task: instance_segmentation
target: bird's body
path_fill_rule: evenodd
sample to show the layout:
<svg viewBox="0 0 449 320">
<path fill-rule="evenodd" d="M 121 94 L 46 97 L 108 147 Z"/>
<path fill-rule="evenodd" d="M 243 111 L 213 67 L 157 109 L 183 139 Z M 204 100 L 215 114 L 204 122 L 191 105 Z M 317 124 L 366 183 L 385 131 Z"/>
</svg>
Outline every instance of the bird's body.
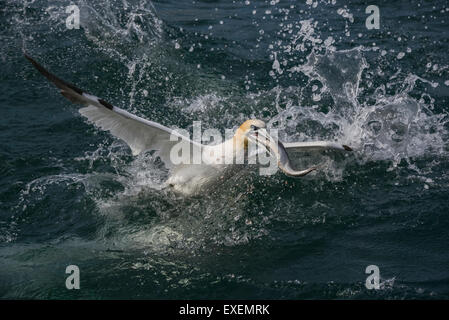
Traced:
<svg viewBox="0 0 449 320">
<path fill-rule="evenodd" d="M 239 128 L 233 138 L 227 140 L 222 143 L 213 145 L 202 145 L 201 150 L 201 160 L 199 164 L 191 163 L 178 165 L 173 168 L 170 176 L 166 182 L 166 186 L 170 187 L 175 191 L 184 194 L 194 194 L 208 186 L 226 178 L 240 170 L 242 166 L 238 165 L 239 159 L 243 159 L 245 155 L 245 141 L 241 138 L 243 130 Z"/>
<path fill-rule="evenodd" d="M 292 176 L 304 176 L 318 167 L 312 167 L 302 171 L 296 171 L 291 166 L 286 149 L 323 149 L 352 150 L 348 147 L 337 143 L 321 141 L 315 142 L 299 142 L 284 144 L 272 138 L 265 129 L 266 125 L 263 121 L 255 119 L 245 121 L 236 131 L 233 137 L 220 144 L 212 145 L 205 145 L 190 139 L 188 137 L 158 123 L 141 118 L 115 106 L 70 84 L 50 73 L 33 59 L 25 54 L 25 56 L 44 76 L 61 90 L 61 94 L 73 102 L 84 105 L 79 111 L 89 122 L 123 140 L 129 145 L 134 156 L 146 150 L 154 150 L 170 171 L 170 175 L 165 184 L 169 188 L 184 194 L 192 194 L 224 179 L 241 169 L 245 156 L 256 156 L 262 152 L 270 154 L 270 159 L 286 174 Z M 249 155 L 249 146 L 252 142 L 256 147 L 256 153 Z M 178 151 L 182 151 L 180 156 Z"/>
<path fill-rule="evenodd" d="M 222 181 L 229 177 L 233 173 L 237 172 L 242 167 L 234 165 L 215 165 L 193 164 L 181 165 L 173 169 L 170 176 L 165 183 L 166 187 L 170 188 L 174 191 L 186 195 L 196 194 L 207 188 L 208 186 L 212 186 L 221 180 Z"/>
</svg>

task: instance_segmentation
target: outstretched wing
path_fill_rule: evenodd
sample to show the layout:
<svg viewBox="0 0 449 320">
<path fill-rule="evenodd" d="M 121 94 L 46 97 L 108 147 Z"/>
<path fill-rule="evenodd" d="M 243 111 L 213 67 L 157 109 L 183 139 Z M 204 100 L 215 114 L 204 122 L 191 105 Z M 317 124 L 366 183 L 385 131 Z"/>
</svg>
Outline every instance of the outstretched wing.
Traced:
<svg viewBox="0 0 449 320">
<path fill-rule="evenodd" d="M 324 150 L 329 149 L 345 151 L 351 151 L 353 150 L 349 146 L 333 142 L 325 141 L 316 141 L 314 142 L 288 142 L 290 143 L 284 142 L 283 144 L 284 148 L 288 151 L 298 152 L 303 151 Z"/>
<path fill-rule="evenodd" d="M 57 87 L 61 90 L 61 94 L 71 101 L 86 106 L 78 110 L 80 113 L 101 129 L 109 131 L 115 136 L 123 140 L 128 144 L 132 151 L 133 155 L 137 155 L 141 152 L 147 150 L 156 150 L 158 155 L 169 169 L 174 165 L 170 160 L 170 151 L 173 145 L 177 143 L 181 139 L 188 143 L 197 147 L 201 148 L 201 145 L 180 134 L 173 130 L 158 123 L 141 118 L 124 110 L 114 106 L 100 98 L 90 94 L 63 80 L 52 74 L 43 67 L 32 58 L 26 54 L 23 55 L 35 66 L 38 71 Z M 179 138 L 173 141 L 169 140 L 171 135 Z"/>
</svg>

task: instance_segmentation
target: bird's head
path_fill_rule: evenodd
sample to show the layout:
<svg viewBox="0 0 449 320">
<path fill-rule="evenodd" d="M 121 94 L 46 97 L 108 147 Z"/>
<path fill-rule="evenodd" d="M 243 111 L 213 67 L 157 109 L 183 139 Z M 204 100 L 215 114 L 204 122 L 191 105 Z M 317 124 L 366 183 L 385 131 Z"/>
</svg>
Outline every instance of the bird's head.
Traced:
<svg viewBox="0 0 449 320">
<path fill-rule="evenodd" d="M 248 150 L 248 143 L 251 142 L 256 143 L 258 147 L 260 147 L 276 158 L 278 167 L 286 174 L 292 176 L 303 176 L 316 169 L 316 166 L 302 171 L 297 171 L 292 168 L 287 152 L 283 144 L 278 140 L 273 138 L 267 131 L 265 122 L 257 119 L 251 119 L 244 122 L 235 133 L 234 138 L 237 143 L 238 147 Z"/>
<path fill-rule="evenodd" d="M 235 134 L 239 134 L 243 136 L 247 136 L 251 134 L 255 134 L 261 129 L 266 129 L 266 125 L 264 121 L 257 119 L 249 119 L 251 120 L 246 120 L 239 128 Z"/>
<path fill-rule="evenodd" d="M 239 127 L 234 136 L 237 141 L 244 145 L 246 149 L 248 144 L 248 139 L 252 137 L 256 137 L 256 139 L 259 135 L 259 134 L 265 137 L 266 135 L 266 125 L 264 121 L 257 119 L 249 119 L 251 120 L 247 120 Z"/>
</svg>

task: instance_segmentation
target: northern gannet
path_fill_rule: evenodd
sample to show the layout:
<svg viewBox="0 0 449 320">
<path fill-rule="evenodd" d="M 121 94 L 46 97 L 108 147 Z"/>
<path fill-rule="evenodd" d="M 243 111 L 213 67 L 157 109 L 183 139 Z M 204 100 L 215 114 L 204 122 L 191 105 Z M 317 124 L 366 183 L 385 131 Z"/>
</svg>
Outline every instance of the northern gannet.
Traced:
<svg viewBox="0 0 449 320">
<path fill-rule="evenodd" d="M 227 177 L 229 172 L 234 172 L 240 168 L 235 159 L 242 156 L 248 149 L 248 143 L 253 142 L 262 147 L 276 159 L 277 165 L 286 175 L 299 177 L 304 176 L 318 168 L 318 165 L 298 172 L 292 168 L 286 149 L 306 150 L 315 149 L 332 149 L 346 151 L 351 151 L 351 147 L 333 142 L 324 141 L 284 143 L 275 140 L 267 133 L 265 121 L 255 119 L 251 119 L 244 122 L 236 131 L 233 137 L 217 145 L 205 145 L 192 140 L 174 130 L 155 122 L 144 119 L 112 105 L 104 100 L 88 93 L 61 79 L 48 71 L 24 52 L 25 57 L 33 64 L 35 68 L 59 89 L 62 95 L 74 103 L 85 105 L 78 111 L 90 122 L 126 142 L 135 156 L 146 150 L 154 150 L 170 171 L 170 175 L 165 184 L 176 191 L 185 194 L 191 194 L 219 180 Z M 180 141 L 184 142 L 189 149 L 200 154 L 202 159 L 201 163 L 190 162 L 174 163 L 171 154 L 172 150 Z"/>
</svg>

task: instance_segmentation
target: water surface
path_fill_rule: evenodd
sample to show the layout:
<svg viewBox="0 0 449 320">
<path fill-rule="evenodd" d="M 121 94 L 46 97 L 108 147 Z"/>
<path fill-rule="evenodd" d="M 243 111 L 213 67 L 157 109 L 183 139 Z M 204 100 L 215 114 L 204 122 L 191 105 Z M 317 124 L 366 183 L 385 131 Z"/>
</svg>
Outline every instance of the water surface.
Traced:
<svg viewBox="0 0 449 320">
<path fill-rule="evenodd" d="M 81 11 L 81 29 L 67 30 L 65 8 L 73 2 L 64 0 L 20 1 L 0 0 L 2 82 L 0 92 L 0 298 L 35 298 L 39 299 L 78 298 L 220 299 L 225 298 L 315 299 L 446 299 L 449 295 L 449 231 L 448 120 L 449 100 L 448 21 L 449 5 L 444 1 L 378 1 L 381 18 L 380 30 L 365 29 L 365 7 L 374 3 L 363 1 L 155 1 L 133 0 L 111 1 L 76 1 Z M 247 118 L 261 118 L 286 141 L 332 140 L 351 145 L 356 151 L 350 154 L 324 153 L 313 159 L 324 163 L 323 169 L 300 180 L 278 173 L 271 177 L 260 176 L 255 168 L 248 167 L 202 197 L 183 198 L 160 189 L 168 171 L 150 152 L 134 158 L 125 143 L 87 123 L 72 105 L 22 57 L 23 49 L 59 76 L 121 108 L 165 125 L 191 129 L 193 121 L 201 120 L 204 128 L 235 128 Z M 65 289 L 65 268 L 72 263 L 81 268 L 81 290 Z M 365 267 L 377 264 L 381 274 L 381 290 L 365 289 Z M 300 154 L 294 161 L 300 167 L 312 159 Z"/>
</svg>

